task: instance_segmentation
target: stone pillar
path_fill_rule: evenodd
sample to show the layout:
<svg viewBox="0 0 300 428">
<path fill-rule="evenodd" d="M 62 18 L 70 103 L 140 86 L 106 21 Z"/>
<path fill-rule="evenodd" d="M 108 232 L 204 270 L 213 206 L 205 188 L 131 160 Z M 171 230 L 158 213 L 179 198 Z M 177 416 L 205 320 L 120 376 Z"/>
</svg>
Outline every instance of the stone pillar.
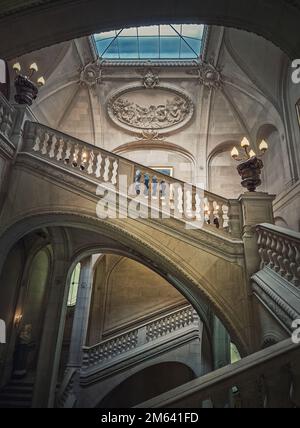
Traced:
<svg viewBox="0 0 300 428">
<path fill-rule="evenodd" d="M 92 292 L 93 278 L 92 274 L 93 264 L 92 257 L 88 257 L 81 262 L 81 268 L 78 291 L 73 323 L 69 356 L 68 367 L 80 368 L 82 363 L 82 347 L 85 345 L 87 333 Z"/>
<path fill-rule="evenodd" d="M 256 226 L 263 223 L 274 224 L 273 203 L 275 196 L 260 192 L 246 192 L 240 196 L 239 200 L 242 208 L 242 239 L 244 243 L 246 278 L 246 282 L 248 279 L 248 294 L 250 299 L 253 296 L 250 281 L 252 276 L 259 271 L 261 261 L 258 249 L 258 237 L 256 231 Z M 259 340 L 257 336 L 257 331 L 259 331 L 258 317 L 255 313 L 254 306 L 251 312 L 250 310 L 250 333 L 252 345 L 252 351 L 254 352 L 259 349 Z"/>
<path fill-rule="evenodd" d="M 40 345 L 32 406 L 35 408 L 50 408 L 54 406 L 55 394 L 61 353 L 67 305 L 68 288 L 67 284 L 68 280 L 68 275 L 71 264 L 66 248 L 66 238 L 63 233 L 56 242 L 52 243 L 53 253 L 53 258 L 52 271 L 48 287 L 48 295 L 42 335 Z"/>
<path fill-rule="evenodd" d="M 221 322 L 217 317 L 214 317 L 213 330 L 213 339 L 214 361 L 214 370 L 221 369 L 219 368 L 225 367 L 231 363 L 231 342 L 230 337 L 227 331 Z M 230 407 L 230 402 L 231 398 L 229 390 L 225 388 L 225 390 L 215 394 L 212 398 L 213 400 L 213 408 L 226 408 Z"/>
<path fill-rule="evenodd" d="M 275 196 L 260 192 L 246 192 L 240 196 L 239 200 L 241 204 L 242 208 L 243 221 L 242 228 L 242 238 L 244 242 L 246 267 L 248 276 L 249 278 L 260 269 L 260 257 L 258 252 L 257 237 L 255 228 L 259 224 L 265 223 L 274 224 L 273 203 Z"/>
</svg>

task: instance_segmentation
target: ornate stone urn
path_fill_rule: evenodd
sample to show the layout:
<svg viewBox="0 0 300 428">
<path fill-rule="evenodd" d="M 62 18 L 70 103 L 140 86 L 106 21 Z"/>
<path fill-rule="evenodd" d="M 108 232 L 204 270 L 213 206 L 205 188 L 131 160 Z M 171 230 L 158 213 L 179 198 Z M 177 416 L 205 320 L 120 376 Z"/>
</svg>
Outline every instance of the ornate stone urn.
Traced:
<svg viewBox="0 0 300 428">
<path fill-rule="evenodd" d="M 255 192 L 257 187 L 258 187 L 262 184 L 261 177 L 261 172 L 264 166 L 263 161 L 255 156 L 248 160 L 238 165 L 237 169 L 239 174 L 242 178 L 241 185 L 245 188 L 250 192 Z"/>
<path fill-rule="evenodd" d="M 16 90 L 15 101 L 19 104 L 31 106 L 33 102 L 37 97 L 38 93 L 38 87 L 30 80 L 25 76 L 19 75 L 18 75 L 15 80 L 15 86 Z"/>
</svg>

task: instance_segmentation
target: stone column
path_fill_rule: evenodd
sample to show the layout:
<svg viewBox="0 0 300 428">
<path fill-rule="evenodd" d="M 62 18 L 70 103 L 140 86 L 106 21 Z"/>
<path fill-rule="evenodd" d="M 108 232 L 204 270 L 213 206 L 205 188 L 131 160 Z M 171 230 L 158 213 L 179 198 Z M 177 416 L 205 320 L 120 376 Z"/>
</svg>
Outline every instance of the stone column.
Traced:
<svg viewBox="0 0 300 428">
<path fill-rule="evenodd" d="M 225 367 L 231 363 L 231 344 L 230 337 L 227 331 L 221 322 L 217 317 L 214 317 L 213 330 L 213 339 L 214 361 L 214 370 L 221 369 L 219 368 Z M 212 399 L 214 408 L 226 408 L 230 407 L 231 395 L 229 389 L 224 389 L 226 390 L 220 392 L 213 395 Z"/>
<path fill-rule="evenodd" d="M 32 406 L 35 408 L 50 408 L 54 406 L 55 394 L 61 353 L 67 305 L 68 287 L 68 275 L 71 264 L 66 247 L 66 236 L 62 233 L 52 245 L 53 251 L 53 258 L 52 271 L 48 287 L 48 297 L 47 299 L 43 330 L 40 345 Z"/>
<path fill-rule="evenodd" d="M 246 266 L 248 276 L 250 277 L 259 270 L 260 264 L 260 257 L 258 252 L 257 237 L 255 228 L 259 224 L 265 223 L 274 224 L 273 203 L 275 196 L 260 192 L 246 192 L 240 196 L 239 200 L 241 204 L 242 208 L 243 221 L 242 228 L 242 238 L 244 242 Z"/>
<path fill-rule="evenodd" d="M 85 345 L 87 333 L 92 291 L 93 279 L 92 275 L 93 263 L 92 257 L 88 257 L 81 262 L 81 268 L 78 291 L 74 317 L 72 330 L 70 350 L 69 356 L 68 367 L 80 368 L 82 363 L 82 347 Z"/>
</svg>

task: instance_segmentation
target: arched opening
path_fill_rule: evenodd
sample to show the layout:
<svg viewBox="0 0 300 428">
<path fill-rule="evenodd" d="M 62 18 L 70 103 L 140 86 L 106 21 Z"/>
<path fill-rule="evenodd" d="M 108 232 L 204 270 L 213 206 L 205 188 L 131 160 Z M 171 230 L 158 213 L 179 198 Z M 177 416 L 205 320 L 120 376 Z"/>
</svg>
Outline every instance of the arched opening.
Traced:
<svg viewBox="0 0 300 428">
<path fill-rule="evenodd" d="M 124 381 L 110 392 L 99 404 L 97 408 L 131 408 L 138 404 L 146 401 L 165 392 L 177 387 L 192 380 L 196 377 L 193 371 L 187 366 L 183 364 L 175 362 L 169 362 L 151 366 L 133 375 Z"/>
<path fill-rule="evenodd" d="M 38 353 L 41 337 L 45 312 L 46 296 L 51 264 L 51 255 L 50 248 L 44 248 L 36 253 L 31 262 L 29 268 L 27 283 L 21 291 L 18 308 L 19 316 L 17 320 L 17 340 L 14 357 L 13 378 L 24 378 L 29 376 L 35 372 L 37 365 Z"/>
<path fill-rule="evenodd" d="M 264 163 L 263 176 L 264 189 L 270 194 L 273 194 L 279 196 L 286 188 L 291 179 L 289 172 L 290 170 L 288 160 L 287 148 L 285 142 L 282 141 L 282 138 L 277 128 L 271 124 L 264 124 L 259 130 L 257 134 L 257 141 L 259 142 L 264 139 L 268 142 L 269 148 L 263 159 Z"/>
<path fill-rule="evenodd" d="M 137 0 L 131 0 L 126 3 L 116 0 L 111 3 L 101 4 L 94 0 L 88 1 L 90 6 L 86 7 L 86 1 L 81 0 L 71 5 L 70 2 L 56 4 L 45 9 L 44 5 L 30 4 L 24 7 L 7 5 L 3 10 L 1 16 L 1 40 L 5 40 L 0 53 L 5 58 L 9 58 L 56 43 L 97 32 L 138 25 L 147 25 L 155 23 L 204 23 L 210 25 L 222 25 L 253 32 L 271 41 L 292 57 L 296 57 L 299 52 L 299 36 L 297 32 L 295 23 L 298 22 L 300 13 L 297 4 L 280 0 L 275 8 L 270 6 L 268 2 L 264 0 L 257 2 L 256 7 L 247 7 L 238 0 L 231 1 L 227 0 L 203 0 L 200 7 L 197 2 L 190 0 L 183 5 L 174 0 L 165 5 L 158 1 L 152 2 L 141 9 Z M 19 29 L 25 29 L 29 19 L 31 24 L 31 31 L 18 31 L 11 40 L 5 36 L 9 31 L 13 21 Z M 57 22 L 55 27 L 50 33 L 47 27 L 47 22 Z M 266 15 L 268 15 L 268 25 L 266 26 Z M 282 24 L 278 32 L 278 22 Z M 119 10 L 116 17 L 115 10 Z M 285 19 L 282 19 L 283 11 Z"/>
<path fill-rule="evenodd" d="M 232 158 L 230 153 L 233 147 L 240 145 L 235 141 L 229 141 L 231 142 L 226 142 L 218 146 L 211 154 L 208 161 L 208 174 L 209 190 L 213 193 L 221 195 L 227 198 L 237 198 L 241 193 L 240 177 L 238 175 L 236 171 L 236 162 Z"/>
</svg>

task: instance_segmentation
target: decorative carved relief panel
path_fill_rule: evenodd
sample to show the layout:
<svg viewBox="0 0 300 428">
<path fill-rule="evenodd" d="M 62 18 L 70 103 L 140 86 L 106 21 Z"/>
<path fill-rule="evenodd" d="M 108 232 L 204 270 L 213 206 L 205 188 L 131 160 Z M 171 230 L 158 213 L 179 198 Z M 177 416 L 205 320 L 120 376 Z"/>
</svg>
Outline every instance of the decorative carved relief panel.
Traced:
<svg viewBox="0 0 300 428">
<path fill-rule="evenodd" d="M 155 87 L 149 91 L 143 86 L 130 87 L 122 90 L 113 95 L 108 101 L 107 106 L 108 115 L 116 125 L 130 132 L 139 133 L 142 131 L 151 131 L 156 130 L 159 134 L 168 133 L 180 129 L 189 123 L 192 118 L 194 111 L 194 106 L 190 97 L 184 91 L 169 87 L 160 85 Z"/>
</svg>

